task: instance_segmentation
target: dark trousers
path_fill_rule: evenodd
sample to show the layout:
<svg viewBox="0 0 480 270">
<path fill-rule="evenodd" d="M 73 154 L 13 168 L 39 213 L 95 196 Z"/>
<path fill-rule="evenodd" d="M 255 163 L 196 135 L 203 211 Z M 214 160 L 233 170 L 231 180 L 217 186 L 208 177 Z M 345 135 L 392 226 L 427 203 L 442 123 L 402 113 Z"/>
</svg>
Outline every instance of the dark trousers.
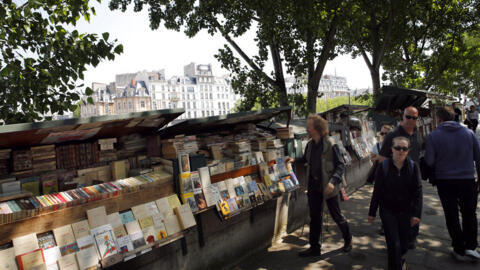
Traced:
<svg viewBox="0 0 480 270">
<path fill-rule="evenodd" d="M 476 119 L 472 119 L 474 120 L 469 120 L 468 124 L 468 128 L 472 130 L 473 130 L 474 133 L 476 133 L 476 131 L 478 124 L 478 120 Z"/>
<path fill-rule="evenodd" d="M 452 240 L 452 246 L 456 252 L 462 255 L 465 253 L 465 249 L 474 250 L 476 249 L 478 245 L 477 241 L 478 227 L 476 214 L 477 202 L 477 193 L 474 179 L 467 180 L 465 179 L 448 179 L 450 180 L 436 179 L 437 187 L 439 196 L 443 207 L 448 231 Z M 460 225 L 458 208 L 462 215 L 462 225 Z"/>
<path fill-rule="evenodd" d="M 323 194 L 320 192 L 308 191 L 308 201 L 310 213 L 310 229 L 309 240 L 311 248 L 316 249 L 320 249 L 321 245 L 320 240 L 322 229 L 323 222 L 322 218 L 323 206 Z M 339 196 L 337 195 L 325 201 L 331 216 L 338 226 L 342 233 L 342 235 L 345 241 L 351 241 L 352 237 L 347 220 L 341 213 L 339 202 Z"/>
<path fill-rule="evenodd" d="M 388 270 L 401 270 L 402 258 L 408 250 L 408 243 L 410 236 L 411 229 L 410 224 L 411 215 L 408 213 L 403 213 L 393 212 L 387 209 L 380 207 L 380 215 L 384 229 L 387 246 L 388 260 Z"/>
</svg>

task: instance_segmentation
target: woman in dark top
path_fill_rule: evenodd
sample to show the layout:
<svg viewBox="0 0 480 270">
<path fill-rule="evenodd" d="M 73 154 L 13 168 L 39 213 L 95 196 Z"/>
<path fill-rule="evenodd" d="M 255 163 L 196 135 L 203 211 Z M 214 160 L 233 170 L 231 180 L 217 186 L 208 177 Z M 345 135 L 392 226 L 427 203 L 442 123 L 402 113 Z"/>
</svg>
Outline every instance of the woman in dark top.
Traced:
<svg viewBox="0 0 480 270">
<path fill-rule="evenodd" d="M 374 222 L 378 206 L 380 215 L 384 228 L 387 245 L 388 259 L 388 269 L 406 269 L 405 256 L 408 249 L 409 229 L 420 222 L 422 207 L 422 189 L 419 168 L 408 156 L 410 141 L 405 137 L 397 137 L 393 139 L 392 156 L 381 163 L 376 172 L 374 190 L 372 195 L 368 217 L 370 223 Z"/>
</svg>

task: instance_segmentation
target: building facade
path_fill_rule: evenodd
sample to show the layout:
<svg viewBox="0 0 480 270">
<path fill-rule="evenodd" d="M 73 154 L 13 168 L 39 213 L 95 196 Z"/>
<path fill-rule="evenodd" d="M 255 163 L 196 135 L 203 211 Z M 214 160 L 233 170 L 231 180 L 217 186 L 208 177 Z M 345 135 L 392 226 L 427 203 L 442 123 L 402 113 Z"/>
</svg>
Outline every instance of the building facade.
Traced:
<svg viewBox="0 0 480 270">
<path fill-rule="evenodd" d="M 82 117 L 88 117 L 98 115 L 104 115 L 175 108 L 184 108 L 186 112 L 178 118 L 183 119 L 206 117 L 218 115 L 224 115 L 232 112 L 239 97 L 233 91 L 230 85 L 230 79 L 226 76 L 214 76 L 211 65 L 190 63 L 184 67 L 184 74 L 180 76 L 173 76 L 167 79 L 164 70 L 152 71 L 140 71 L 136 73 L 117 74 L 114 82 L 108 85 L 99 83 L 92 84 L 94 105 L 88 104 L 82 106 Z"/>
<path fill-rule="evenodd" d="M 345 77 L 329 75 L 323 75 L 319 83 L 318 90 L 318 95 L 323 94 L 322 98 L 323 97 L 328 98 L 332 98 L 340 96 L 348 96 L 350 92 L 349 87 L 348 89 L 347 81 Z M 306 78 L 302 78 L 288 77 L 286 79 L 287 93 L 291 94 L 298 93 L 307 95 L 308 91 L 307 82 Z"/>
</svg>

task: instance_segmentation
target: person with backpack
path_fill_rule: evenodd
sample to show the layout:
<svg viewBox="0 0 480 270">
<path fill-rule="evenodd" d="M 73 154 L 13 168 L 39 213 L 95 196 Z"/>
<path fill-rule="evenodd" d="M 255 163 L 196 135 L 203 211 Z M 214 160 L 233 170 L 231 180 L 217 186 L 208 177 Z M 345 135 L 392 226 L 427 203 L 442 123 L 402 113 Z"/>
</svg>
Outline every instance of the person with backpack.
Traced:
<svg viewBox="0 0 480 270">
<path fill-rule="evenodd" d="M 391 158 L 393 153 L 392 148 L 393 142 L 393 138 L 400 136 L 406 137 L 410 141 L 410 145 L 408 153 L 408 157 L 414 162 L 419 163 L 420 159 L 420 154 L 422 150 L 422 145 L 423 143 L 422 138 L 416 126 L 419 115 L 418 110 L 414 107 L 408 107 L 403 111 L 402 122 L 397 127 L 386 135 L 383 141 L 381 149 L 377 159 L 381 162 L 387 158 Z M 413 249 L 416 247 L 417 237 L 419 235 L 419 231 L 420 223 L 411 228 L 410 232 L 410 236 L 408 246 L 409 249 Z"/>
<path fill-rule="evenodd" d="M 480 175 L 480 144 L 478 139 L 472 131 L 454 121 L 454 117 L 452 112 L 444 108 L 440 108 L 436 112 L 438 127 L 427 137 L 426 144 L 425 163 L 432 168 L 433 174 L 444 213 L 447 228 L 452 241 L 452 245 L 453 249 L 452 253 L 453 257 L 459 261 L 480 261 L 480 254 L 476 250 L 478 246 L 477 238 L 478 236 L 478 226 L 476 214 L 478 195 L 478 180 L 475 184 L 474 167 L 474 162 L 476 166 L 477 175 Z M 462 216 L 462 226 L 459 220 L 459 209 Z"/>
<path fill-rule="evenodd" d="M 325 119 L 318 115 L 309 115 L 306 128 L 311 139 L 307 144 L 304 155 L 295 159 L 288 157 L 285 162 L 294 162 L 298 164 L 306 164 L 306 174 L 308 181 L 308 191 L 307 193 L 310 216 L 310 228 L 309 239 L 310 247 L 297 255 L 302 257 L 321 256 L 321 251 L 322 214 L 325 203 L 333 219 L 341 230 L 344 241 L 343 252 L 349 252 L 352 248 L 352 237 L 347 219 L 342 215 L 339 203 L 339 186 L 342 181 L 345 165 L 338 146 L 333 139 L 329 136 L 328 123 Z"/>
<path fill-rule="evenodd" d="M 384 228 L 387 246 L 388 260 L 388 269 L 393 270 L 406 269 L 406 265 L 405 256 L 408 250 L 408 245 L 410 228 L 416 225 L 420 222 L 422 209 L 422 185 L 420 179 L 420 172 L 417 164 L 412 161 L 408 156 L 410 145 L 409 139 L 405 137 L 394 137 L 392 148 L 393 153 L 392 158 L 385 159 L 378 168 L 375 175 L 375 182 L 368 215 L 368 222 L 372 224 L 374 222 L 377 210 L 379 208 L 380 217 Z"/>
</svg>

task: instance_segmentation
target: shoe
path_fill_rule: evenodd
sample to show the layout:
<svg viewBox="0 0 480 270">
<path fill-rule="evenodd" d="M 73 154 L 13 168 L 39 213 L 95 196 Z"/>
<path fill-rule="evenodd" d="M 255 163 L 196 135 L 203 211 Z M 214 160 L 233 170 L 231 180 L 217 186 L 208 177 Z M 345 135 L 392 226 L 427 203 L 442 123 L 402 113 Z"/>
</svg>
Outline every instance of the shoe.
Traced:
<svg viewBox="0 0 480 270">
<path fill-rule="evenodd" d="M 465 256 L 470 258 L 474 260 L 475 261 L 480 261 L 480 253 L 479 253 L 475 250 L 465 250 Z"/>
<path fill-rule="evenodd" d="M 452 255 L 457 261 L 462 262 L 470 262 L 471 260 L 472 259 L 468 259 L 470 258 L 466 256 L 458 253 L 456 251 L 452 251 Z"/>
<path fill-rule="evenodd" d="M 321 254 L 320 249 L 312 248 L 311 247 L 307 249 L 298 253 L 298 256 L 303 257 L 309 257 L 320 256 Z"/>
<path fill-rule="evenodd" d="M 342 246 L 342 251 L 346 253 L 351 251 L 353 247 L 351 238 L 349 241 L 345 241 L 343 248 Z"/>
<path fill-rule="evenodd" d="M 402 261 L 401 268 L 403 270 L 408 270 L 407 264 L 405 259 L 403 257 Z"/>
</svg>

